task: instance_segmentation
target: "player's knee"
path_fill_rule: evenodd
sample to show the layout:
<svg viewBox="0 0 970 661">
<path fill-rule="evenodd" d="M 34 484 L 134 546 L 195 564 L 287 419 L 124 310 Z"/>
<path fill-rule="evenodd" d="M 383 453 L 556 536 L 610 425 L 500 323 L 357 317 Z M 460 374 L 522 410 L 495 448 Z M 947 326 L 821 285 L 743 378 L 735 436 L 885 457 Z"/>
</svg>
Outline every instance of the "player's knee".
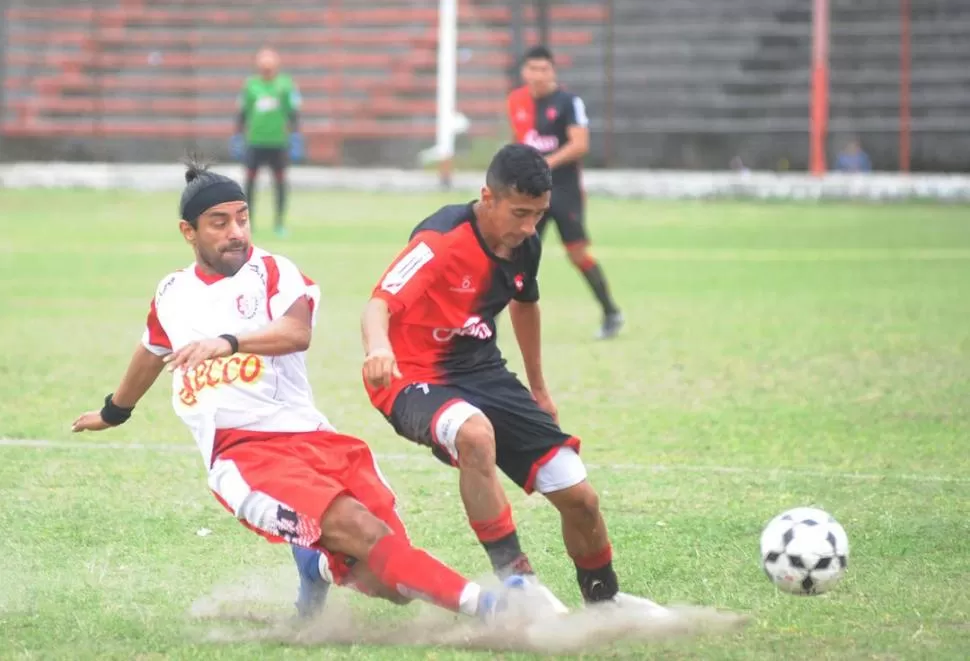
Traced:
<svg viewBox="0 0 970 661">
<path fill-rule="evenodd" d="M 343 553 L 356 558 L 363 558 L 380 539 L 392 533 L 391 528 L 368 510 L 362 503 L 348 496 L 343 496 L 334 501 L 323 517 L 321 541 L 326 548 Z"/>
<path fill-rule="evenodd" d="M 496 457 L 494 428 L 488 418 L 482 414 L 476 414 L 464 422 L 459 430 L 455 444 L 458 454 L 459 466 L 477 469 L 494 469 Z"/>
<path fill-rule="evenodd" d="M 585 270 L 595 264 L 595 260 L 589 250 L 585 243 L 570 244 L 567 248 L 567 254 L 572 264 L 577 268 L 581 270 Z"/>
<path fill-rule="evenodd" d="M 600 515 L 600 503 L 598 494 L 589 483 L 585 481 L 560 493 L 562 497 L 555 503 L 563 516 L 578 525 L 585 526 L 595 525 L 599 521 Z"/>
</svg>

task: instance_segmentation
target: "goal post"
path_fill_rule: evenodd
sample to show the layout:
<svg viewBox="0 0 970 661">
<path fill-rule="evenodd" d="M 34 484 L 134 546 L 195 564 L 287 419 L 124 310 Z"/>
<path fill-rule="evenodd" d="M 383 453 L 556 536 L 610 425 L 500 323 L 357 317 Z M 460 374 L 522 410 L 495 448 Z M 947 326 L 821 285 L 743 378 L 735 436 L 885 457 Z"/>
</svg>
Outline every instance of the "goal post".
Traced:
<svg viewBox="0 0 970 661">
<path fill-rule="evenodd" d="M 455 147 L 457 116 L 456 98 L 457 94 L 457 60 L 458 0 L 439 0 L 438 17 L 438 31 L 436 89 L 436 144 L 421 152 L 419 158 L 422 164 L 438 163 L 442 184 L 449 184 Z"/>
</svg>

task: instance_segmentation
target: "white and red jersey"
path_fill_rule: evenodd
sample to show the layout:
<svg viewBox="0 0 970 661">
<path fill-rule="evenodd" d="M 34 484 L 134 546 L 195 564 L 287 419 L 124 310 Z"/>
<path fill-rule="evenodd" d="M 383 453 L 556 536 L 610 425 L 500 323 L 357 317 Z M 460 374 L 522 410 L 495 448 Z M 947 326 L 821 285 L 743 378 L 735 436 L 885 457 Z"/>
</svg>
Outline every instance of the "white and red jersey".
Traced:
<svg viewBox="0 0 970 661">
<path fill-rule="evenodd" d="M 304 352 L 278 356 L 265 356 L 240 352 L 226 358 L 211 359 L 189 372 L 179 369 L 174 372 L 172 401 L 175 411 L 191 430 L 207 466 L 212 465 L 213 455 L 242 431 L 277 432 L 335 431 L 325 416 L 315 407 L 307 373 Z M 222 334 L 240 335 L 263 327 L 280 317 L 301 297 L 308 298 L 314 326 L 318 313 L 320 289 L 289 260 L 253 246 L 247 261 L 235 275 L 228 277 L 206 274 L 194 264 L 162 278 L 151 304 L 142 343 L 152 353 L 162 356 L 195 341 L 217 337 Z"/>
</svg>

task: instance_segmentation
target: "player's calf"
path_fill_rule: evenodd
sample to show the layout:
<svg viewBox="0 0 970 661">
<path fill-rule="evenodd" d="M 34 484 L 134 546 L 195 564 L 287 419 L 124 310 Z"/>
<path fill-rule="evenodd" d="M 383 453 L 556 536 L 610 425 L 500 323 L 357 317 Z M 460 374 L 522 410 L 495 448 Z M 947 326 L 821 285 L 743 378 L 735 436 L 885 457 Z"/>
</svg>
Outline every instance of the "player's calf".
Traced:
<svg viewBox="0 0 970 661">
<path fill-rule="evenodd" d="M 555 491 L 546 491 L 543 495 L 560 511 L 563 536 L 567 551 L 576 566 L 577 579 L 584 601 L 588 603 L 607 601 L 615 598 L 619 590 L 618 579 L 612 566 L 612 550 L 605 521 L 600 510 L 598 495 L 589 482 L 584 479 L 574 485 Z M 579 461 L 578 454 L 561 452 L 561 456 L 573 456 Z"/>
<path fill-rule="evenodd" d="M 501 578 L 514 574 L 534 574 L 532 568 L 521 548 L 509 503 L 499 480 L 496 463 L 495 432 L 490 422 L 484 414 L 476 412 L 459 425 L 453 445 L 456 451 L 459 472 L 459 488 L 470 524 L 487 553 L 494 569 Z M 444 437 L 443 442 L 448 443 L 449 439 Z"/>
<path fill-rule="evenodd" d="M 375 516 L 358 501 L 348 496 L 341 496 L 334 501 L 322 519 L 320 544 L 326 548 L 360 560 L 389 594 L 396 593 L 406 598 L 421 598 L 451 611 L 474 615 L 478 612 L 482 589 L 422 550 L 413 547 L 404 535 L 394 533 L 389 526 Z"/>
<path fill-rule="evenodd" d="M 604 322 L 598 337 L 605 338 L 616 336 L 623 324 L 623 318 L 618 307 L 611 294 L 607 280 L 602 268 L 599 263 L 588 250 L 588 243 L 583 241 L 566 244 L 567 253 L 571 262 L 583 275 L 603 310 Z"/>
</svg>

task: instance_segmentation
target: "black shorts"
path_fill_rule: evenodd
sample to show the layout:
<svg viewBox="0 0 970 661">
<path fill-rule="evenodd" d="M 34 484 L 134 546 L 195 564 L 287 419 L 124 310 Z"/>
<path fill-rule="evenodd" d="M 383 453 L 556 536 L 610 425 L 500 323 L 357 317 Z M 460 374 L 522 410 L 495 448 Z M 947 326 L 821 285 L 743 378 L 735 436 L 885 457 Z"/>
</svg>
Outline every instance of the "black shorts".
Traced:
<svg viewBox="0 0 970 661">
<path fill-rule="evenodd" d="M 494 427 L 496 447 L 496 463 L 499 469 L 528 493 L 532 493 L 537 470 L 555 454 L 555 450 L 565 445 L 579 450 L 579 440 L 563 432 L 551 416 L 539 407 L 530 393 L 513 374 L 505 370 L 497 370 L 483 375 L 477 375 L 467 382 L 444 385 L 416 383 L 408 386 L 396 397 L 388 420 L 398 434 L 414 442 L 430 447 L 437 458 L 449 465 L 456 465 L 456 460 L 438 436 L 443 432 L 441 415 L 455 405 L 464 402 L 480 410 Z"/>
<path fill-rule="evenodd" d="M 285 169 L 288 163 L 288 150 L 284 147 L 273 147 L 251 146 L 248 149 L 246 159 L 246 167 L 251 170 L 258 170 L 264 165 L 268 166 L 275 172 L 281 171 Z"/>
<path fill-rule="evenodd" d="M 564 244 L 588 242 L 588 237 L 585 226 L 585 195 L 579 186 L 554 186 L 551 198 L 550 209 L 540 221 L 536 229 L 541 237 L 544 233 L 550 217 L 554 220 L 561 239 Z"/>
</svg>

